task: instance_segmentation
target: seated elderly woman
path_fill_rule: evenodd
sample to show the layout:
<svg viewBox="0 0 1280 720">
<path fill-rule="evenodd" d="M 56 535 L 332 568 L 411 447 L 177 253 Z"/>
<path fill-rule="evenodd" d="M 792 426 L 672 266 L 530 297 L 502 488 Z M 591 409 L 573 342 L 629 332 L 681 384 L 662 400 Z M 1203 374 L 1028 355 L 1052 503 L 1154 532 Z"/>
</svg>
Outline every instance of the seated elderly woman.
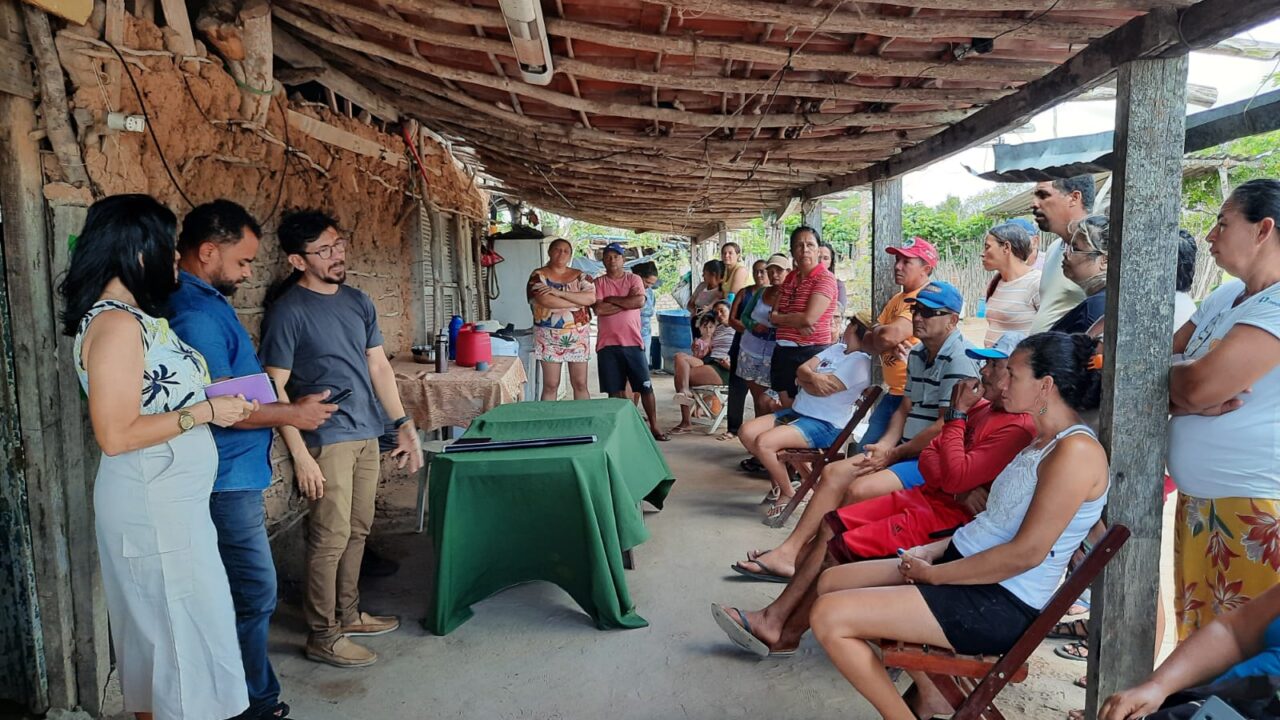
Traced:
<svg viewBox="0 0 1280 720">
<path fill-rule="evenodd" d="M 773 485 L 769 497 L 774 501 L 768 516 L 773 516 L 787 505 L 794 493 L 786 467 L 777 457 L 778 451 L 788 448 L 826 448 L 833 442 L 852 416 L 853 406 L 870 381 L 871 358 L 860 350 L 862 339 L 869 330 L 869 318 L 850 318 L 843 335 L 843 342 L 829 346 L 800 366 L 794 379 L 800 391 L 791 407 L 757 417 L 742 426 L 739 437 L 743 445 L 767 470 Z"/>
<path fill-rule="evenodd" d="M 1104 701 L 1099 713 L 1100 720 L 1128 720 L 1146 717 L 1150 720 L 1170 720 L 1190 718 L 1196 713 L 1198 702 L 1215 695 L 1246 718 L 1280 717 L 1280 610 L 1280 586 L 1274 586 L 1252 600 L 1195 631 L 1158 668 L 1146 682 L 1111 696 Z"/>
<path fill-rule="evenodd" d="M 1089 368 L 1095 345 L 1088 336 L 1047 332 L 1022 341 L 1009 360 L 1009 384 L 1004 396 L 1007 411 L 1031 413 L 1037 436 L 993 481 L 986 509 L 949 539 L 903 551 L 899 559 L 871 560 L 831 568 L 822 574 L 811 618 L 814 633 L 840 671 L 884 718 L 908 720 L 953 712 L 941 694 L 924 676 L 917 677 L 913 708 L 899 694 L 869 641 L 891 639 L 951 649 L 964 654 L 1001 654 L 1008 650 L 1036 617 L 1061 581 L 1071 554 L 1101 515 L 1108 491 L 1108 458 L 1091 429 L 1081 423 L 1078 410 L 1097 406 L 1100 396 L 1100 371 Z"/>
</svg>

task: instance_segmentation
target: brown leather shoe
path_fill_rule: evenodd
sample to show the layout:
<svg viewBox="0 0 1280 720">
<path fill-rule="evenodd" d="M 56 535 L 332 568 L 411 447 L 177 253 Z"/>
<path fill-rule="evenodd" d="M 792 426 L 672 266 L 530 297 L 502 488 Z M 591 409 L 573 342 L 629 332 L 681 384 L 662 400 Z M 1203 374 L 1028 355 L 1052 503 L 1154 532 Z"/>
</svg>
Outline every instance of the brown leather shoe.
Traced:
<svg viewBox="0 0 1280 720">
<path fill-rule="evenodd" d="M 364 637 L 381 635 L 389 633 L 398 629 L 400 625 L 399 619 L 394 616 L 375 616 L 365 612 L 360 612 L 354 622 L 350 624 L 343 624 L 340 629 L 341 633 L 348 636 Z"/>
<path fill-rule="evenodd" d="M 311 660 L 342 668 L 353 668 L 364 667 L 374 664 L 377 659 L 376 653 L 340 635 L 337 640 L 327 647 L 321 644 L 309 641 L 306 647 L 306 657 Z"/>
</svg>

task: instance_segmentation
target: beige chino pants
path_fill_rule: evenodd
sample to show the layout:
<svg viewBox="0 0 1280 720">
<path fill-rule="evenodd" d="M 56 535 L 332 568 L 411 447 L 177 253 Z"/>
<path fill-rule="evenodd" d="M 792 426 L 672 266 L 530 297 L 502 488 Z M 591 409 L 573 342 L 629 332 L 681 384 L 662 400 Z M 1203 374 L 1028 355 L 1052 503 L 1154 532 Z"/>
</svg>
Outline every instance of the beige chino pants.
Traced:
<svg viewBox="0 0 1280 720">
<path fill-rule="evenodd" d="M 380 459 L 377 439 L 337 443 L 310 449 L 325 479 L 323 496 L 311 503 L 307 539 L 307 585 L 303 612 L 310 630 L 310 641 L 327 646 L 337 639 L 343 624 L 354 624 L 358 618 L 360 569 L 366 541 L 374 516 Z"/>
</svg>

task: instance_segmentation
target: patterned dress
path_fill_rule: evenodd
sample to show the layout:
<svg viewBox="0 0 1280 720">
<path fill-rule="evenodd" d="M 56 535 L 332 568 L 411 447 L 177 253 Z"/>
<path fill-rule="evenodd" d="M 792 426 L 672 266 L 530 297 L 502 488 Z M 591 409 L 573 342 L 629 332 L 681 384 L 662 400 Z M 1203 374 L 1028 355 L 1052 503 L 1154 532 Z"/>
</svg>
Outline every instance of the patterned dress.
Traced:
<svg viewBox="0 0 1280 720">
<path fill-rule="evenodd" d="M 581 273 L 575 278 L 562 284 L 547 277 L 540 271 L 535 271 L 530 277 L 527 291 L 533 316 L 535 346 L 534 357 L 538 360 L 548 362 L 588 362 L 590 354 L 590 330 L 591 312 L 588 307 L 560 308 L 544 308 L 533 301 L 532 286 L 540 282 L 553 289 L 568 292 L 595 292 L 592 275 Z"/>
<path fill-rule="evenodd" d="M 218 466 L 218 455 L 208 425 L 200 425 L 163 443 L 113 456 L 102 455 L 94 487 L 95 529 L 112 636 L 126 712 L 152 712 L 158 720 L 219 720 L 237 715 L 249 706 L 230 590 L 209 511 L 209 501 Z M 83 337 L 93 320 L 104 311 L 119 310 L 131 314 L 140 325 L 145 358 L 140 409 L 143 416 L 171 412 L 203 403 L 209 376 L 203 356 L 180 340 L 165 320 L 152 317 L 127 304 L 101 300 L 89 310 L 79 327 L 73 348 L 81 387 L 87 394 L 91 381 L 112 382 L 112 378 L 89 378 L 82 356 Z"/>
</svg>

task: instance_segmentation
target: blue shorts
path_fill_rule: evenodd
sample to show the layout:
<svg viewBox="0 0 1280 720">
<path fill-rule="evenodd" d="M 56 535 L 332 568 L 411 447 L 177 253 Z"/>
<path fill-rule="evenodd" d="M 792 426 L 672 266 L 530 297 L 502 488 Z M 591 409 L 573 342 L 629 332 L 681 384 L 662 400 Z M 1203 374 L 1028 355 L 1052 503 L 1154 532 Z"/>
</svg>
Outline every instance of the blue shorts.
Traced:
<svg viewBox="0 0 1280 720">
<path fill-rule="evenodd" d="M 908 490 L 922 486 L 926 482 L 918 469 L 918 459 L 913 459 L 894 464 L 887 469 L 895 474 L 902 483 L 904 488 Z"/>
<path fill-rule="evenodd" d="M 774 412 L 775 425 L 788 424 L 797 429 L 805 439 L 808 446 L 812 448 L 828 448 L 836 439 L 842 429 L 819 419 L 803 415 L 791 409 L 784 409 Z"/>
</svg>

